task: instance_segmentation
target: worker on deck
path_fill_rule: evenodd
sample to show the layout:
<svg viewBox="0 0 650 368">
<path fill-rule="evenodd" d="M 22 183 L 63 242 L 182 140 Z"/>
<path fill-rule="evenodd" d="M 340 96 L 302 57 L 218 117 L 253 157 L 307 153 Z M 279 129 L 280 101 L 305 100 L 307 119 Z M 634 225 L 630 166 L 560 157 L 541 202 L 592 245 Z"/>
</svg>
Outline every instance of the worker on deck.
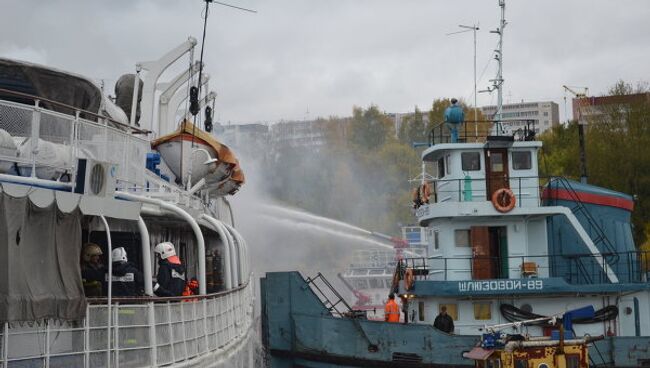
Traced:
<svg viewBox="0 0 650 368">
<path fill-rule="evenodd" d="M 144 283 L 144 279 L 142 274 L 132 263 L 128 262 L 127 253 L 124 247 L 119 247 L 112 250 L 112 296 L 120 297 L 131 296 L 139 296 L 143 295 Z"/>
<path fill-rule="evenodd" d="M 186 282 L 186 271 L 185 267 L 181 262 L 175 251 L 174 245 L 170 242 L 158 243 L 154 249 L 154 253 L 159 257 L 159 267 L 156 282 L 153 288 L 154 293 L 158 296 L 165 297 L 181 296 L 185 288 Z"/>
<path fill-rule="evenodd" d="M 399 307 L 395 300 L 395 296 L 393 293 L 389 293 L 389 298 L 385 306 L 384 318 L 386 322 L 398 323 L 400 319 L 400 312 Z"/>
<path fill-rule="evenodd" d="M 447 314 L 447 309 L 444 305 L 440 307 L 440 311 L 439 315 L 435 318 L 434 323 L 434 328 L 449 334 L 453 333 L 454 329 L 454 325 L 452 317 Z"/>
<path fill-rule="evenodd" d="M 84 291 L 86 297 L 101 297 L 105 291 L 104 288 L 106 271 L 101 261 L 101 257 L 103 253 L 99 245 L 92 243 L 88 243 L 84 245 L 82 253 L 81 273 Z"/>
<path fill-rule="evenodd" d="M 452 97 L 450 106 L 446 108 L 444 115 L 444 120 L 447 127 L 450 131 L 451 139 L 451 143 L 458 143 L 458 131 L 463 123 L 464 121 L 464 113 L 462 107 L 458 104 L 458 100 Z"/>
</svg>

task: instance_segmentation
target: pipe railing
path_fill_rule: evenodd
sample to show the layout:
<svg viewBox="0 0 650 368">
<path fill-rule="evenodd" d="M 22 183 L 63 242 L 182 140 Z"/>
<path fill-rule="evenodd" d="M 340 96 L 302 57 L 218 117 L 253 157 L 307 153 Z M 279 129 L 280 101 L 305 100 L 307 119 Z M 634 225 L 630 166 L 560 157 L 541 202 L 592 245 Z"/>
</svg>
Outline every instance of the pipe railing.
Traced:
<svg viewBox="0 0 650 368">
<path fill-rule="evenodd" d="M 516 125 L 522 127 L 512 131 L 511 134 L 517 140 L 534 140 L 535 134 L 535 127 L 538 121 L 534 119 L 520 119 L 518 120 L 498 121 L 488 120 L 466 121 L 462 124 L 458 133 L 458 143 L 466 143 L 485 142 L 488 136 L 492 135 L 492 131 L 495 124 L 508 125 Z M 429 132 L 428 141 L 429 146 L 446 143 L 451 143 L 451 133 L 446 123 L 442 122 L 433 127 Z"/>
<path fill-rule="evenodd" d="M 602 262 L 611 255 L 603 253 L 598 255 L 588 254 L 541 255 L 496 257 L 484 256 L 440 257 L 428 257 L 406 258 L 399 261 L 396 268 L 400 278 L 403 279 L 407 268 L 413 269 L 414 279 L 437 281 L 459 281 L 477 279 L 496 279 L 543 278 L 556 277 L 563 278 L 568 284 L 607 284 L 611 282 L 601 266 Z M 618 278 L 618 283 L 646 283 L 650 274 L 650 251 L 631 251 L 618 253 L 619 261 L 615 264 L 609 266 L 611 270 Z"/>
</svg>

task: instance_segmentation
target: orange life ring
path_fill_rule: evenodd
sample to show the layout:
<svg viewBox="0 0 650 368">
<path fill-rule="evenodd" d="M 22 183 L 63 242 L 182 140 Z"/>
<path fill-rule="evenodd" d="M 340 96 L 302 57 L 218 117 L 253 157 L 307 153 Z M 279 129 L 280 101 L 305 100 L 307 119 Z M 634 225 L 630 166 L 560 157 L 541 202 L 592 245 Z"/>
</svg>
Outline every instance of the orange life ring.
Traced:
<svg viewBox="0 0 650 368">
<path fill-rule="evenodd" d="M 407 268 L 405 274 L 405 286 L 407 290 L 412 290 L 414 283 L 414 278 L 413 269 L 409 268 Z"/>
<path fill-rule="evenodd" d="M 503 213 L 511 211 L 515 207 L 516 203 L 516 198 L 513 192 L 508 188 L 500 188 L 494 192 L 491 198 L 491 201 L 496 210 Z"/>
</svg>

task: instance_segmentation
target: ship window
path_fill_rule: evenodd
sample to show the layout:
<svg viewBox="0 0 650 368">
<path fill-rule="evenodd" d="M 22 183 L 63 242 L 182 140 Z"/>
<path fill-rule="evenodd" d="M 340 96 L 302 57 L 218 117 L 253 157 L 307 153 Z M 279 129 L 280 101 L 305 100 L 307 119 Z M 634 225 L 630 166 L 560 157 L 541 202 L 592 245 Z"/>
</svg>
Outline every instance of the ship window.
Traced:
<svg viewBox="0 0 650 368">
<path fill-rule="evenodd" d="M 461 229 L 459 230 L 455 230 L 454 234 L 455 236 L 455 246 L 460 247 L 469 247 L 470 245 L 470 230 L 465 229 Z"/>
<path fill-rule="evenodd" d="M 473 302 L 474 314 L 474 319 L 477 320 L 491 320 L 491 302 L 475 302 L 474 304 Z"/>
<path fill-rule="evenodd" d="M 490 163 L 490 167 L 492 172 L 496 172 L 499 173 L 504 171 L 503 162 L 503 155 L 501 154 L 491 154 L 490 156 L 489 154 Z"/>
<path fill-rule="evenodd" d="M 531 158 L 531 152 L 527 151 L 522 151 L 518 152 L 513 150 L 512 155 L 512 162 L 514 170 L 524 170 L 531 169 L 532 165 Z"/>
<path fill-rule="evenodd" d="M 458 311 L 457 304 L 439 304 L 439 313 L 443 306 L 446 307 L 446 311 L 449 316 L 451 316 L 454 321 L 458 321 Z"/>
<path fill-rule="evenodd" d="M 527 368 L 529 367 L 528 362 L 526 359 L 515 359 L 514 364 L 514 368 Z"/>
<path fill-rule="evenodd" d="M 436 230 L 433 232 L 434 236 L 434 249 L 438 250 L 440 248 L 439 241 L 439 231 Z"/>
<path fill-rule="evenodd" d="M 421 301 L 419 302 L 418 303 L 418 315 L 419 321 L 423 321 L 425 320 L 424 311 L 424 303 L 425 302 Z"/>
<path fill-rule="evenodd" d="M 480 170 L 480 152 L 461 152 L 462 171 L 476 171 Z"/>
<path fill-rule="evenodd" d="M 368 280 L 371 289 L 377 289 L 382 288 L 381 281 L 381 280 L 372 278 Z"/>
<path fill-rule="evenodd" d="M 438 178 L 443 178 L 445 175 L 445 161 L 444 157 L 441 157 L 437 162 L 437 174 Z"/>
<path fill-rule="evenodd" d="M 445 162 L 446 172 L 447 174 L 451 174 L 451 172 L 450 167 L 451 169 L 450 160 L 450 155 L 446 155 L 445 158 Z"/>
</svg>

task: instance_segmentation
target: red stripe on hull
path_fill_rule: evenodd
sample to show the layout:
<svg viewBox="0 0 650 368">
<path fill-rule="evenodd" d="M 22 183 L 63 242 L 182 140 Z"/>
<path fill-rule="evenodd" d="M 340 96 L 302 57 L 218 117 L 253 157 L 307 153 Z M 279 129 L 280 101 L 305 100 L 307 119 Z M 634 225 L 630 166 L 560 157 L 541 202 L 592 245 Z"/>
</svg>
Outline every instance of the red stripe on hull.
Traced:
<svg viewBox="0 0 650 368">
<path fill-rule="evenodd" d="M 581 192 L 576 192 L 578 198 L 581 202 L 586 203 L 609 206 L 627 210 L 631 212 L 634 207 L 634 201 L 629 200 L 618 197 L 601 195 L 597 194 Z M 562 189 L 551 189 L 545 188 L 542 197 L 544 199 L 555 199 L 571 201 L 575 201 L 573 195 L 566 190 Z"/>
</svg>

